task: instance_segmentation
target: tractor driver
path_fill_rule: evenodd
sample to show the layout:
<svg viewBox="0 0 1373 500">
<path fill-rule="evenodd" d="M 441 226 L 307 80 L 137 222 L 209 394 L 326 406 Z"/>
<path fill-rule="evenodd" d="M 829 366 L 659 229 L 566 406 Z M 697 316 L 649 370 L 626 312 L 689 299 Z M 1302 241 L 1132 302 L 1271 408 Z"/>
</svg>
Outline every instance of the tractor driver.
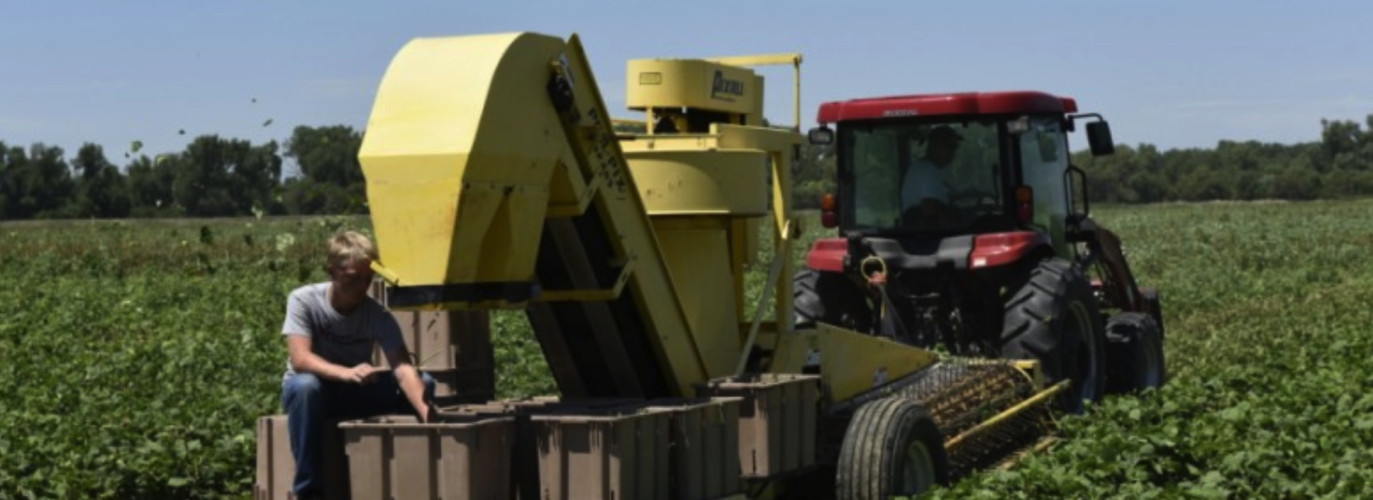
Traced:
<svg viewBox="0 0 1373 500">
<path fill-rule="evenodd" d="M 950 189 L 947 177 L 947 168 L 956 157 L 963 136 L 947 125 L 940 125 L 933 128 L 927 135 L 924 155 L 914 161 L 904 172 L 901 184 L 901 199 L 905 223 L 942 223 L 959 219 L 960 215 L 956 209 L 946 201 Z"/>
<path fill-rule="evenodd" d="M 421 375 L 410 362 L 398 323 L 392 314 L 366 293 L 374 280 L 370 263 L 377 258 L 377 250 L 366 236 L 352 231 L 342 231 L 330 239 L 326 268 L 330 281 L 299 287 L 290 293 L 282 333 L 286 340 L 289 356 L 282 386 L 282 404 L 288 416 L 288 434 L 296 469 L 293 490 L 297 498 L 315 498 L 320 495 L 322 442 L 327 422 L 401 413 L 415 414 L 422 421 L 430 421 L 435 417 L 431 403 L 435 383 L 427 374 Z M 392 369 L 384 371 L 369 364 L 375 344 L 380 344 Z"/>
</svg>

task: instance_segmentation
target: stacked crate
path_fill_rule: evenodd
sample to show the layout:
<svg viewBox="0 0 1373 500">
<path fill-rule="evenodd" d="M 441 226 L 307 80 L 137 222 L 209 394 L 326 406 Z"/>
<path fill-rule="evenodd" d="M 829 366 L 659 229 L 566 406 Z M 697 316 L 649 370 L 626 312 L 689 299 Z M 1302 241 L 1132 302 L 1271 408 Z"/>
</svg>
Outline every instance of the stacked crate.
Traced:
<svg viewBox="0 0 1373 500">
<path fill-rule="evenodd" d="M 291 500 L 295 496 L 291 493 L 295 472 L 295 462 L 290 448 L 287 415 L 273 415 L 259 418 L 257 425 L 257 458 L 254 500 Z M 336 425 L 328 425 L 323 441 L 322 468 L 319 477 L 325 499 L 349 499 L 348 467 L 345 456 L 342 436 Z"/>
<path fill-rule="evenodd" d="M 740 400 L 736 398 L 645 400 L 583 400 L 567 402 L 544 398 L 452 407 L 441 410 L 444 416 L 514 417 L 516 424 L 510 466 L 513 473 L 510 480 L 519 497 L 549 500 L 591 498 L 629 498 L 691 500 L 711 500 L 734 495 L 740 491 L 737 422 Z"/>
<path fill-rule="evenodd" d="M 667 499 L 669 490 L 669 413 L 664 411 L 642 411 L 638 408 L 614 408 L 594 411 L 583 409 L 532 415 L 538 445 L 540 498 L 547 500 L 566 500 L 596 498 L 634 499 Z"/>
<path fill-rule="evenodd" d="M 512 418 L 475 416 L 461 417 L 450 416 L 434 423 L 420 423 L 414 417 L 390 416 L 340 423 L 346 442 L 352 498 L 361 500 L 378 499 L 502 499 L 510 497 L 510 458 L 514 427 Z"/>
<path fill-rule="evenodd" d="M 257 424 L 257 452 L 256 479 L 254 487 L 254 500 L 285 500 L 289 498 L 294 478 L 295 469 L 293 456 L 290 447 L 286 415 L 273 415 L 259 418 Z"/>
<path fill-rule="evenodd" d="M 487 401 L 495 397 L 494 352 L 491 342 L 488 315 L 485 311 L 391 311 L 399 325 L 412 363 L 416 368 L 429 374 L 436 381 L 435 402 L 440 406 Z M 368 294 L 386 306 L 387 298 L 384 283 L 376 280 Z M 374 350 L 373 365 L 385 367 L 389 365 L 379 347 Z"/>
<path fill-rule="evenodd" d="M 819 377 L 814 375 L 786 374 L 761 374 L 713 380 L 698 388 L 698 395 L 708 397 L 737 397 L 742 399 L 738 420 L 739 460 L 743 478 L 763 478 L 808 467 L 815 463 L 817 435 L 818 405 L 820 394 Z"/>
<path fill-rule="evenodd" d="M 738 422 L 741 398 L 698 398 L 653 401 L 647 409 L 666 413 L 669 417 L 670 457 L 670 486 L 673 500 L 700 500 L 726 498 L 741 491 L 739 455 Z"/>
<path fill-rule="evenodd" d="M 440 413 L 443 418 L 474 416 L 499 417 L 508 417 L 514 420 L 514 436 L 511 447 L 510 468 L 516 472 L 509 478 L 510 486 L 516 497 L 523 499 L 541 499 L 538 478 L 538 455 L 533 424 L 530 419 L 531 415 L 565 408 L 556 397 L 540 397 L 536 398 L 506 400 L 441 408 Z"/>
</svg>

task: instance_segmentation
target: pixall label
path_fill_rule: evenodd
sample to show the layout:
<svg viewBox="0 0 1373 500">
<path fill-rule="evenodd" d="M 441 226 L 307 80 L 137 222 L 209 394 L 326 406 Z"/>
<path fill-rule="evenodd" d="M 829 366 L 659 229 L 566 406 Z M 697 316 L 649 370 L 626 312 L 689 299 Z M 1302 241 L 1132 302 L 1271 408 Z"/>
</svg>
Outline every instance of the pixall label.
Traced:
<svg viewBox="0 0 1373 500">
<path fill-rule="evenodd" d="M 733 101 L 735 97 L 742 97 L 744 93 L 744 82 L 741 80 L 726 78 L 722 71 L 717 69 L 714 72 L 711 90 L 711 98 L 714 99 L 728 101 Z"/>
</svg>

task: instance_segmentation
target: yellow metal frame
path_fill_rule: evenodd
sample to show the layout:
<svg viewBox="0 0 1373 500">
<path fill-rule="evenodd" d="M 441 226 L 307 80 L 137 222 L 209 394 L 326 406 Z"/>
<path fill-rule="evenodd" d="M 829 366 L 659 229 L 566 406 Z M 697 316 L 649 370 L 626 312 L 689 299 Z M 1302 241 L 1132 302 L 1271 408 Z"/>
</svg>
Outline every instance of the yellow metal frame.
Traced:
<svg viewBox="0 0 1373 500">
<path fill-rule="evenodd" d="M 793 67 L 794 109 L 794 123 L 793 130 L 799 133 L 801 128 L 801 64 L 803 60 L 801 53 L 780 53 L 776 54 L 706 58 L 706 60 L 726 65 L 742 67 L 753 67 L 779 65 L 789 65 Z"/>
<path fill-rule="evenodd" d="M 408 286 L 428 286 L 455 283 L 518 282 L 532 277 L 540 230 L 550 199 L 549 179 L 558 165 L 570 162 L 564 138 L 549 134 L 506 134 L 501 131 L 520 129 L 538 123 L 557 124 L 557 116 L 544 99 L 495 98 L 499 95 L 545 96 L 544 83 L 527 77 L 534 67 L 546 71 L 548 58 L 563 49 L 564 42 L 558 38 L 521 33 L 482 36 L 415 39 L 402 48 L 391 62 L 378 90 L 359 155 L 365 176 L 372 221 L 388 280 Z M 509 168 L 509 159 L 521 158 L 521 168 Z"/>
<path fill-rule="evenodd" d="M 979 435 L 1004 423 L 1009 419 L 1033 407 L 1048 403 L 1052 398 L 1068 388 L 1072 381 L 1064 380 L 1045 389 L 969 429 L 945 441 L 945 448 L 950 449 L 958 446 Z"/>
<path fill-rule="evenodd" d="M 614 286 L 606 290 L 553 290 L 536 300 L 609 300 L 631 289 L 651 336 L 650 345 L 677 394 L 691 394 L 695 384 L 727 374 L 741 346 L 731 336 L 715 335 L 728 341 L 727 355 L 717 355 L 723 344 L 710 336 L 691 330 L 633 177 L 626 165 L 578 38 L 563 39 L 527 33 L 413 40 L 396 55 L 381 84 L 359 156 L 363 166 L 384 275 L 391 282 L 410 287 L 536 282 L 534 265 L 544 223 L 548 219 L 594 213 L 611 237 L 612 259 L 626 264 Z M 556 75 L 570 84 L 570 104 L 577 117 L 568 123 L 550 103 L 547 84 Z M 427 304 L 418 307 L 523 307 L 494 298 L 478 304 L 456 303 Z"/>
<path fill-rule="evenodd" d="M 746 118 L 740 125 L 760 125 L 762 120 L 763 92 L 761 77 L 745 68 L 717 63 L 701 59 L 640 59 L 627 62 L 626 104 L 631 110 L 677 109 L 686 108 L 718 112 Z"/>
<path fill-rule="evenodd" d="M 612 300 L 620 296 L 624 287 L 629 281 L 634 269 L 634 261 L 630 260 L 623 266 L 619 275 L 611 288 L 605 289 L 573 290 L 543 290 L 537 298 L 542 301 L 552 302 L 567 301 L 605 301 Z"/>
<path fill-rule="evenodd" d="M 796 373 L 818 369 L 823 383 L 828 389 L 830 399 L 834 402 L 847 400 L 898 379 L 930 367 L 939 360 L 934 352 L 822 323 L 813 330 L 802 330 L 789 334 L 769 335 L 759 339 L 759 345 L 773 345 L 773 360 L 769 371 L 775 373 Z"/>
</svg>

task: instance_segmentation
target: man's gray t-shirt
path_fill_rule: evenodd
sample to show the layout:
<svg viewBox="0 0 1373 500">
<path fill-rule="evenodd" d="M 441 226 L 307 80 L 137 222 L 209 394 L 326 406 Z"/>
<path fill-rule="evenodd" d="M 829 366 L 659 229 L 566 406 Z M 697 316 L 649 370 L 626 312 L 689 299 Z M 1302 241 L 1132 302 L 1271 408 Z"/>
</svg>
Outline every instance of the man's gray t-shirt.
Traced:
<svg viewBox="0 0 1373 500">
<path fill-rule="evenodd" d="M 371 297 L 367 297 L 357 308 L 347 315 L 339 314 L 328 301 L 329 282 L 303 286 L 291 292 L 288 301 L 286 316 L 282 329 L 283 336 L 300 335 L 312 338 L 312 352 L 331 363 L 346 367 L 370 362 L 374 344 L 380 344 L 384 352 L 406 349 L 399 326 L 393 315 Z M 285 378 L 289 378 L 295 373 L 288 356 Z"/>
<path fill-rule="evenodd" d="M 902 181 L 900 196 L 903 210 L 919 205 L 921 201 L 927 198 L 932 198 L 938 201 L 945 201 L 948 189 L 945 169 L 938 166 L 927 159 L 919 158 L 912 163 Z"/>
</svg>

